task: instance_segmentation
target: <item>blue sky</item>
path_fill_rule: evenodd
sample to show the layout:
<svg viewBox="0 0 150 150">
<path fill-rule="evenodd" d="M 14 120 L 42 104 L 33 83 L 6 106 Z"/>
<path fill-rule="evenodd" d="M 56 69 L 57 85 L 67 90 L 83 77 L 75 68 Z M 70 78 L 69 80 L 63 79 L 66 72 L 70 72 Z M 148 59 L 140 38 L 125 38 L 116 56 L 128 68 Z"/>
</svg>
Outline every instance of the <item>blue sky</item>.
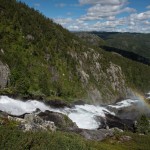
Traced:
<svg viewBox="0 0 150 150">
<path fill-rule="evenodd" d="M 60 24 L 64 27 L 72 31 L 109 31 L 132 32 L 146 32 L 144 33 L 150 32 L 150 0 L 19 0 L 23 2 L 24 2 L 30 6 L 31 7 L 33 7 L 49 18 L 53 19 L 55 22 Z"/>
</svg>

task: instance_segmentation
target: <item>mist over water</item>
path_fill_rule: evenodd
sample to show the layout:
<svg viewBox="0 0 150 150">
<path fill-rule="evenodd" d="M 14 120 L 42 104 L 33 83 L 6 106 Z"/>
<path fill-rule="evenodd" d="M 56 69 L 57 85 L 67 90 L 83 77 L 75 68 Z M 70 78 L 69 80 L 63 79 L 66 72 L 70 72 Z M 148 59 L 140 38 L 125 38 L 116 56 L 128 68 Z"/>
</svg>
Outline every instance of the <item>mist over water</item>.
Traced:
<svg viewBox="0 0 150 150">
<path fill-rule="evenodd" d="M 100 123 L 100 122 L 97 121 L 96 117 L 99 116 L 105 118 L 105 114 L 108 113 L 112 114 L 113 115 L 118 115 L 119 110 L 122 110 L 120 114 L 120 117 L 123 118 L 128 118 L 128 119 L 135 115 L 136 116 L 133 112 L 141 114 L 144 113 L 150 113 L 150 111 L 148 107 L 147 107 L 145 103 L 139 100 L 132 100 L 130 99 L 124 100 L 115 104 L 106 106 L 96 105 L 98 106 L 92 105 L 87 105 L 89 104 L 81 105 L 75 105 L 74 107 L 70 108 L 62 108 L 60 109 L 54 108 L 36 100 L 29 100 L 25 102 L 18 100 L 13 99 L 6 96 L 1 96 L 0 99 L 0 110 L 8 113 L 14 115 L 19 116 L 26 113 L 31 113 L 35 111 L 36 111 L 37 108 L 41 110 L 43 112 L 47 110 L 64 114 L 68 116 L 72 121 L 76 123 L 79 128 L 88 129 L 96 129 L 99 127 Z"/>
</svg>

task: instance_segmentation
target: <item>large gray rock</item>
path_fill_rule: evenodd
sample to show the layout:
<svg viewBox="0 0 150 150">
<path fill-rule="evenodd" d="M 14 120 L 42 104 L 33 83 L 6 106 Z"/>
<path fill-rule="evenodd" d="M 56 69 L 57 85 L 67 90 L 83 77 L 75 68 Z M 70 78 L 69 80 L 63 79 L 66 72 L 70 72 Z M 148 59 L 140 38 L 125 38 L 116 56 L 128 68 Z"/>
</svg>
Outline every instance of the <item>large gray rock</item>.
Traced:
<svg viewBox="0 0 150 150">
<path fill-rule="evenodd" d="M 73 130 L 77 128 L 78 128 L 76 124 L 65 115 L 55 112 L 53 112 L 46 110 L 48 111 L 42 112 L 41 111 L 38 115 L 39 117 L 46 121 L 51 121 L 55 123 L 56 127 L 62 130 Z"/>
<path fill-rule="evenodd" d="M 105 118 L 99 117 L 97 117 L 97 121 L 100 121 L 101 125 L 100 123 L 99 129 L 116 128 L 123 130 L 124 130 L 134 131 L 134 121 L 130 119 L 122 119 L 118 117 L 111 114 L 107 114 L 106 112 L 105 116 L 106 116 Z"/>
<path fill-rule="evenodd" d="M 92 140 L 101 141 L 107 138 L 108 137 L 112 137 L 114 134 L 114 130 L 109 129 L 111 130 L 105 129 L 101 129 L 99 130 L 81 130 L 80 135 L 81 135 L 85 138 L 89 140 Z"/>
<path fill-rule="evenodd" d="M 26 132 L 27 131 L 42 131 L 40 130 L 48 131 L 52 131 L 52 132 L 56 131 L 56 127 L 54 123 L 55 122 L 50 121 L 46 121 L 41 118 L 35 114 L 34 113 L 32 114 L 25 114 L 24 119 L 15 117 L 9 116 L 8 117 L 9 120 L 18 122 L 19 124 L 19 128 L 24 131 Z"/>
<path fill-rule="evenodd" d="M 6 87 L 9 80 L 10 69 L 9 69 L 8 65 L 3 64 L 0 60 L 0 89 L 2 89 Z"/>
</svg>

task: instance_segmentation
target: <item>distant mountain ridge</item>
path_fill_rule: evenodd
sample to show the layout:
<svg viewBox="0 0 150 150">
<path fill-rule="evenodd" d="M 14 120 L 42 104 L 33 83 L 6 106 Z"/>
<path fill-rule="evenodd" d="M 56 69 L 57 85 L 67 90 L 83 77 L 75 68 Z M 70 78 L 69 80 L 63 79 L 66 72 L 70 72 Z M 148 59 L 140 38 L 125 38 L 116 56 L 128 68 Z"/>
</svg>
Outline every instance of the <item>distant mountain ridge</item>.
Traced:
<svg viewBox="0 0 150 150">
<path fill-rule="evenodd" d="M 146 58 L 150 59 L 150 33 L 144 34 L 146 33 L 127 33 L 111 32 L 91 32 L 91 33 L 96 35 L 103 39 L 106 43 L 106 45 L 112 47 L 120 49 L 131 52 L 135 53 Z"/>
<path fill-rule="evenodd" d="M 109 52 L 115 52 L 123 56 L 124 57 L 125 57 L 134 61 L 136 61 L 150 66 L 150 59 L 144 57 L 132 52 L 127 51 L 112 47 L 108 46 L 100 46 L 101 48 Z"/>
<path fill-rule="evenodd" d="M 111 33 L 103 32 L 75 32 L 76 35 L 84 41 L 89 44 L 95 46 L 99 47 L 109 52 L 115 52 L 121 55 L 122 56 L 132 60 L 135 61 L 148 65 L 150 65 L 150 59 L 139 54 L 138 53 L 126 50 L 124 50 L 114 47 L 108 45 L 110 44 L 107 44 L 107 38 L 108 40 L 110 35 L 120 34 L 117 32 L 109 32 Z"/>
</svg>

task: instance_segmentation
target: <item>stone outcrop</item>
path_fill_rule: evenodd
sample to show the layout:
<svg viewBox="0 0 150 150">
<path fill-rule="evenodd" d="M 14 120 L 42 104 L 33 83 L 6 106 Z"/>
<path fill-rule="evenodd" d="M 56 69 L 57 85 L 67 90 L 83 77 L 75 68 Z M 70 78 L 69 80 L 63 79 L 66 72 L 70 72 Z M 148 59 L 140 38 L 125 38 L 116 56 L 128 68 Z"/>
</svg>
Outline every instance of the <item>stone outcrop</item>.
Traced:
<svg viewBox="0 0 150 150">
<path fill-rule="evenodd" d="M 108 137 L 112 137 L 114 135 L 114 131 L 112 130 L 103 129 L 99 130 L 82 130 L 80 134 L 85 138 L 89 140 L 92 140 L 101 141 Z"/>
<path fill-rule="evenodd" d="M 2 89 L 6 87 L 9 80 L 10 70 L 8 66 L 9 65 L 3 64 L 0 60 L 0 89 Z"/>
<path fill-rule="evenodd" d="M 72 130 L 76 128 L 78 128 L 76 124 L 70 120 L 67 116 L 56 112 L 52 112 L 47 110 L 48 111 L 42 112 L 41 111 L 38 115 L 39 117 L 46 121 L 51 121 L 55 123 L 56 127 L 62 130 Z"/>
<path fill-rule="evenodd" d="M 74 51 L 69 52 L 70 56 L 78 63 L 76 66 L 76 70 L 77 72 L 83 87 L 86 91 L 87 92 L 87 96 L 86 100 L 90 103 L 101 104 L 110 104 L 115 102 L 119 99 L 125 98 L 129 95 L 127 89 L 128 88 L 125 81 L 125 76 L 122 71 L 121 67 L 117 65 L 110 61 L 108 64 L 104 64 L 105 60 L 103 53 L 100 53 L 95 50 L 91 48 L 87 48 L 89 49 L 83 52 L 79 53 L 78 53 Z"/>
<path fill-rule="evenodd" d="M 106 113 L 105 116 L 106 116 L 105 118 L 99 117 L 97 117 L 97 121 L 98 119 L 99 121 L 101 124 L 100 123 L 99 129 L 108 129 L 117 128 L 123 130 L 129 130 L 134 132 L 135 128 L 134 127 L 134 121 L 130 119 L 120 119 L 119 117 L 109 114 Z"/>
<path fill-rule="evenodd" d="M 80 135 L 86 139 L 89 140 L 101 141 L 109 137 L 115 136 L 114 135 L 115 131 L 114 129 L 105 129 L 93 130 L 81 129 L 77 128 L 71 131 Z M 119 132 L 121 131 L 119 130 L 118 130 Z"/>
<path fill-rule="evenodd" d="M 79 38 L 88 43 L 91 45 L 98 46 L 106 44 L 105 43 L 105 41 L 101 38 L 99 37 L 95 34 L 94 34 L 87 32 L 79 32 L 75 33 Z"/>
<path fill-rule="evenodd" d="M 70 107 L 70 105 L 61 100 L 49 100 L 44 102 L 46 103 L 46 104 L 50 106 L 55 108 L 59 108 Z"/>
<path fill-rule="evenodd" d="M 32 114 L 26 114 L 24 117 L 24 119 L 15 117 L 8 116 L 8 119 L 12 121 L 16 121 L 19 122 L 19 128 L 24 131 L 26 132 L 27 131 L 37 131 L 41 130 L 48 131 L 52 131 L 52 132 L 56 131 L 56 127 L 54 123 L 55 122 L 50 121 L 46 121 L 41 118 L 35 114 L 34 113 Z"/>
<path fill-rule="evenodd" d="M 129 119 L 128 123 L 127 120 L 123 120 L 117 117 L 110 114 L 106 114 L 106 118 L 101 118 L 100 122 L 102 123 L 100 124 L 104 126 L 96 130 L 92 130 L 82 129 L 78 128 L 76 124 L 71 121 L 67 116 L 56 112 L 44 111 L 46 112 L 37 112 L 29 114 L 24 114 L 24 117 L 19 117 L 11 116 L 6 113 L 2 112 L 0 112 L 0 125 L 5 125 L 9 122 L 13 121 L 17 122 L 17 127 L 24 132 L 30 131 L 34 132 L 39 131 L 49 131 L 53 132 L 56 131 L 56 127 L 59 130 L 67 132 L 72 132 L 80 135 L 84 137 L 85 139 L 90 140 L 101 141 L 109 137 L 113 137 L 114 136 L 116 131 L 119 132 L 123 132 L 124 129 L 127 129 L 132 130 L 130 127 L 132 127 L 132 123 Z M 124 141 L 128 140 L 128 138 L 124 138 L 123 136 L 122 140 Z M 126 125 L 128 125 L 127 127 L 129 128 L 125 128 L 125 124 Z M 97 122 L 99 120 L 100 118 L 97 118 Z"/>
</svg>

